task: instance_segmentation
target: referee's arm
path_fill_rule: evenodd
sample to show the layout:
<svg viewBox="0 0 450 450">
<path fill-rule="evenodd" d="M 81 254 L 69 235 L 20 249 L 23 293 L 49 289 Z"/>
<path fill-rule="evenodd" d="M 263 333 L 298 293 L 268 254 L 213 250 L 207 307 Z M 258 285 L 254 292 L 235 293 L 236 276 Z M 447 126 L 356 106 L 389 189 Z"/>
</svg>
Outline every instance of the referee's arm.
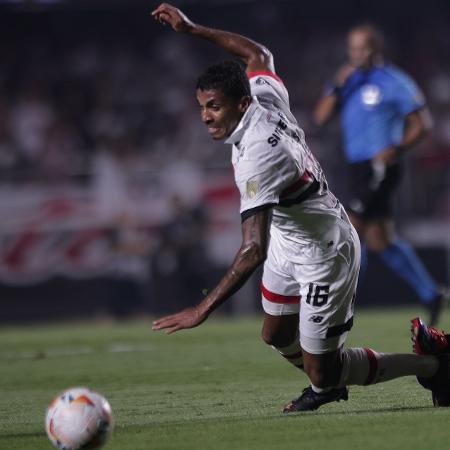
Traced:
<svg viewBox="0 0 450 450">
<path fill-rule="evenodd" d="M 330 92 L 324 94 L 318 101 L 313 112 L 313 120 L 316 126 L 322 126 L 328 122 L 332 118 L 335 113 L 337 109 L 338 99 L 336 92 Z"/>
<path fill-rule="evenodd" d="M 428 108 L 424 107 L 406 115 L 405 120 L 404 132 L 402 140 L 399 145 L 403 149 L 407 149 L 411 147 L 421 140 L 432 128 L 432 118 Z"/>
<path fill-rule="evenodd" d="M 318 101 L 313 113 L 313 121 L 317 126 L 321 126 L 328 122 L 334 115 L 337 112 L 339 100 L 338 96 L 340 90 L 350 76 L 356 68 L 347 63 L 339 68 L 332 81 L 326 85 L 322 95 Z"/>
</svg>

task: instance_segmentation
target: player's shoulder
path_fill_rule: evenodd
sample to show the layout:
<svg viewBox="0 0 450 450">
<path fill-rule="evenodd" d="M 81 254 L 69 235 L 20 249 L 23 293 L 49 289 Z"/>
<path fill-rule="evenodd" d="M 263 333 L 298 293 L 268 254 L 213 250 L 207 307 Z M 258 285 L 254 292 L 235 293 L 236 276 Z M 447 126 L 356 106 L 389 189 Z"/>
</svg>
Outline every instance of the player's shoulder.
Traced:
<svg viewBox="0 0 450 450">
<path fill-rule="evenodd" d="M 263 70 L 261 71 L 251 71 L 247 72 L 248 80 L 249 78 L 250 83 L 258 85 L 268 85 L 266 84 L 275 85 L 280 85 L 278 84 L 284 85 L 283 81 L 279 75 L 274 72 L 267 70 Z"/>
<path fill-rule="evenodd" d="M 392 63 L 388 63 L 382 66 L 380 70 L 382 74 L 392 82 L 395 83 L 410 87 L 416 87 L 416 84 L 414 80 L 407 72 Z"/>
<path fill-rule="evenodd" d="M 252 94 L 262 99 L 267 99 L 270 101 L 281 101 L 289 106 L 289 95 L 283 81 L 279 75 L 270 71 L 256 71 L 247 73 L 249 80 Z"/>
</svg>

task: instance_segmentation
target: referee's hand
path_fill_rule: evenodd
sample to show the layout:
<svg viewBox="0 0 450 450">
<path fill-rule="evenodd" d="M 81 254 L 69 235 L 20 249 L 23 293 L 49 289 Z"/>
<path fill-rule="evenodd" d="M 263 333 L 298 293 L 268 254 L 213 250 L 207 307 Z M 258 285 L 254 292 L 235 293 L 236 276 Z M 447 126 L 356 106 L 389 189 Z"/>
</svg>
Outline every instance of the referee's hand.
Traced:
<svg viewBox="0 0 450 450">
<path fill-rule="evenodd" d="M 380 163 L 382 163 L 386 166 L 389 166 L 397 162 L 399 158 L 401 152 L 400 148 L 393 146 L 391 146 L 381 151 L 375 155 L 372 159 L 372 161 Z"/>
<path fill-rule="evenodd" d="M 345 64 L 339 68 L 334 77 L 334 84 L 339 88 L 341 88 L 345 83 L 350 76 L 354 71 L 355 67 L 347 63 Z"/>
</svg>

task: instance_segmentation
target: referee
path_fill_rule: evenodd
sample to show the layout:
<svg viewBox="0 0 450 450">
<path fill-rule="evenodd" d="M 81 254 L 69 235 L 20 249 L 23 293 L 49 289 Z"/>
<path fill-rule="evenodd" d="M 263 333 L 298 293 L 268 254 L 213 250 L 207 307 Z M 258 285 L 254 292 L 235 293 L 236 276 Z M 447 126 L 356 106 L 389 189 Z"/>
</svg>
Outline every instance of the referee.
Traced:
<svg viewBox="0 0 450 450">
<path fill-rule="evenodd" d="M 430 314 L 429 325 L 436 324 L 447 295 L 440 290 L 410 245 L 395 235 L 392 218 L 392 198 L 402 174 L 402 155 L 425 135 L 431 126 L 431 119 L 422 93 L 416 84 L 406 73 L 383 59 L 383 38 L 379 30 L 369 23 L 354 27 L 349 31 L 347 41 L 348 62 L 339 69 L 333 79 L 326 87 L 314 111 L 314 122 L 320 126 L 326 123 L 337 111 L 340 115 L 344 149 L 350 172 L 350 197 L 346 208 L 363 244 L 361 269 L 365 267 L 367 259 L 367 249 L 377 254 L 387 266 L 405 280 L 416 292 Z"/>
</svg>

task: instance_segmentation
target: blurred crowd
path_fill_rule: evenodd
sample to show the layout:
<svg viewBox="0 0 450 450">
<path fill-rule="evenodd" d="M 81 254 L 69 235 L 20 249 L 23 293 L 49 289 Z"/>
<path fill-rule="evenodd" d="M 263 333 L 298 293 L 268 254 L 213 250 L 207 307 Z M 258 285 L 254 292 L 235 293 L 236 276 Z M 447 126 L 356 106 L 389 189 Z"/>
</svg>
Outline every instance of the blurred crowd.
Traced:
<svg viewBox="0 0 450 450">
<path fill-rule="evenodd" d="M 31 28 L 25 37 L 16 30 L 0 43 L 0 174 L 3 181 L 48 183 L 89 181 L 107 154 L 122 161 L 124 170 L 136 163 L 142 170 L 155 173 L 174 162 L 186 159 L 203 169 L 226 167 L 230 156 L 227 150 L 209 140 L 199 120 L 193 89 L 196 77 L 205 65 L 224 56 L 160 28 L 148 18 L 137 25 L 132 23 L 133 15 L 128 18 L 131 23 L 122 24 L 123 11 L 117 11 L 99 24 L 93 17 L 87 24 L 81 15 L 30 14 L 26 22 Z M 339 164 L 339 136 L 336 128 L 318 135 L 310 122 L 312 107 L 323 85 L 344 59 L 345 25 L 330 27 L 325 22 L 320 29 L 314 21 L 308 28 L 299 29 L 293 21 L 286 21 L 286 10 L 265 4 L 254 17 L 254 34 L 272 49 L 278 61 L 278 69 L 290 92 L 292 108 L 310 139 L 310 144 L 325 166 L 332 168 Z M 422 206 L 430 214 L 442 214 L 442 204 L 449 199 L 448 173 L 450 146 L 450 61 L 443 56 L 450 54 L 450 34 L 444 25 L 430 27 L 424 22 L 422 27 L 414 30 L 414 41 L 406 30 L 387 29 L 387 47 L 395 62 L 412 73 L 426 93 L 435 121 L 433 134 L 414 154 L 412 168 L 422 176 L 414 176 L 415 182 L 426 183 L 415 192 L 427 192 L 427 198 Z M 22 25 L 23 14 L 16 13 L 4 19 L 12 30 L 11 19 Z M 236 16 L 230 8 L 230 18 L 220 18 L 231 25 Z M 285 24 L 283 35 L 275 31 L 278 23 Z M 77 26 L 86 27 L 86 32 L 75 32 Z M 246 34 L 253 34 L 246 25 Z M 250 14 L 256 7 L 248 6 Z M 337 176 L 333 183 L 340 184 Z"/>
</svg>

